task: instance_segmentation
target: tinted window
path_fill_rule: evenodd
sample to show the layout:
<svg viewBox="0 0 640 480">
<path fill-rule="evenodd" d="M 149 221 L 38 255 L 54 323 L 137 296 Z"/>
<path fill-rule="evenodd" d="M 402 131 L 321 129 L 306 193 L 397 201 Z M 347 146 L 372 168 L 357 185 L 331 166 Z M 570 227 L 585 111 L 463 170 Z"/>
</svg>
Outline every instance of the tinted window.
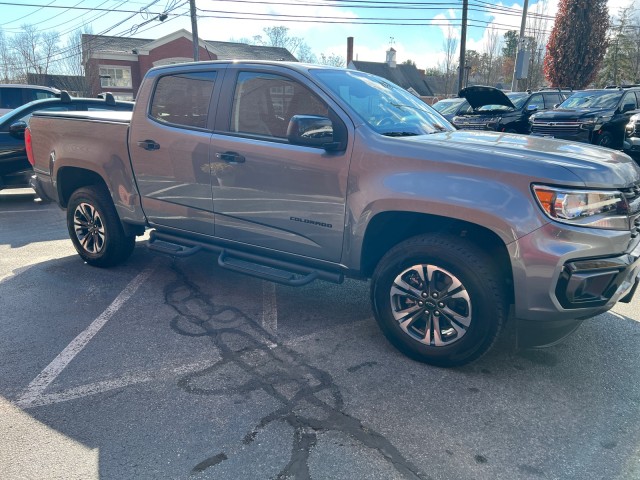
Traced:
<svg viewBox="0 0 640 480">
<path fill-rule="evenodd" d="M 0 88 L 0 108 L 11 109 L 16 108 L 20 106 L 24 103 L 22 99 L 22 88 Z"/>
<path fill-rule="evenodd" d="M 25 89 L 25 97 L 26 103 L 36 100 L 44 99 L 49 98 L 55 97 L 55 93 L 44 90 L 34 89 Z"/>
<path fill-rule="evenodd" d="M 152 101 L 150 115 L 159 122 L 189 127 L 206 128 L 210 103 L 216 76 L 216 72 L 193 72 L 189 73 L 163 76 L 158 80 Z"/>
<path fill-rule="evenodd" d="M 328 116 L 328 106 L 312 92 L 297 82 L 282 76 L 255 72 L 241 72 L 238 77 L 233 104 L 230 131 L 270 136 L 280 138 L 285 138 L 289 121 L 294 115 L 309 115 Z"/>
<path fill-rule="evenodd" d="M 542 94 L 535 94 L 533 95 L 532 95 L 530 100 L 527 105 L 529 106 L 533 106 L 533 105 L 537 106 L 538 110 L 544 110 L 545 106 L 544 99 Z"/>
<path fill-rule="evenodd" d="M 563 99 L 559 93 L 546 93 L 542 95 L 544 96 L 546 108 L 554 108 L 555 105 L 562 103 Z"/>
<path fill-rule="evenodd" d="M 628 104 L 632 104 L 633 105 L 633 109 L 635 109 L 638 107 L 636 97 L 634 93 L 635 92 L 629 92 L 624 95 L 621 105 L 623 107 Z"/>
</svg>

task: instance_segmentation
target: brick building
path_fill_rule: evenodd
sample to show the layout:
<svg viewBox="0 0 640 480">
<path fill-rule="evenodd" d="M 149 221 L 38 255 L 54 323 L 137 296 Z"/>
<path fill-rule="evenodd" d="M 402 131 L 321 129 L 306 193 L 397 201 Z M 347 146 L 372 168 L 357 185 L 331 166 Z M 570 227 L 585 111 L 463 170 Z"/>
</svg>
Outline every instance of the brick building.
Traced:
<svg viewBox="0 0 640 480">
<path fill-rule="evenodd" d="M 156 66 L 193 61 L 193 46 L 191 33 L 183 29 L 158 39 L 145 39 L 82 34 L 83 58 L 86 69 L 86 79 L 92 97 L 103 91 L 111 91 L 118 99 L 129 100 L 134 99 L 143 77 L 149 69 Z M 199 60 L 269 60 L 298 61 L 286 48 L 259 46 L 229 42 L 207 41 L 199 39 Z"/>
</svg>

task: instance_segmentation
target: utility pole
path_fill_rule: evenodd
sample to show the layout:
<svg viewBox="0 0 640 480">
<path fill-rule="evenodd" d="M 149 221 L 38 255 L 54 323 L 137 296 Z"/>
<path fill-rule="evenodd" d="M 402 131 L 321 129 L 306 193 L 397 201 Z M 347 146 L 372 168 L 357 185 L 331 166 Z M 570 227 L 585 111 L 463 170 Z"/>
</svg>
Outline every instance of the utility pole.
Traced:
<svg viewBox="0 0 640 480">
<path fill-rule="evenodd" d="M 192 31 L 193 55 L 194 61 L 198 62 L 200 60 L 199 55 L 199 41 L 197 23 L 196 11 L 195 0 L 190 0 L 190 7 L 191 21 Z"/>
<path fill-rule="evenodd" d="M 465 68 L 466 44 L 467 23 L 468 7 L 468 0 L 463 0 L 462 23 L 461 30 L 460 53 L 459 69 L 458 88 L 459 92 L 463 87 L 464 76 Z"/>
<path fill-rule="evenodd" d="M 524 0 L 524 4 L 519 38 L 518 45 L 518 50 L 515 63 L 514 64 L 514 70 L 512 82 L 511 91 L 516 91 L 517 83 L 517 78 L 519 60 L 521 64 L 524 64 L 524 54 L 525 50 L 524 45 L 525 39 L 524 39 L 526 23 L 526 19 L 528 6 L 528 0 Z"/>
</svg>

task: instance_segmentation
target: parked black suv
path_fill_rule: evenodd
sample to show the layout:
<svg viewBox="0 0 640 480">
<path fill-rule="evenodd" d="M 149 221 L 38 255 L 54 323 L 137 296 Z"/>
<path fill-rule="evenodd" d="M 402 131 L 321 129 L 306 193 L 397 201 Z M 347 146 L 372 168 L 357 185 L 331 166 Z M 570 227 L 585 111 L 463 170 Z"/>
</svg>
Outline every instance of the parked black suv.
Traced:
<svg viewBox="0 0 640 480">
<path fill-rule="evenodd" d="M 34 101 L 21 106 L 0 117 L 0 190 L 4 188 L 18 188 L 29 187 L 29 180 L 33 173 L 33 169 L 28 161 L 25 148 L 24 133 L 28 120 L 35 111 L 75 111 L 108 110 L 132 111 L 134 102 L 115 101 L 113 95 L 109 94 L 103 99 L 69 97 L 69 93 L 62 91 L 59 98 L 50 98 Z"/>
<path fill-rule="evenodd" d="M 638 109 L 640 102 L 640 88 L 634 86 L 630 87 L 619 87 L 582 91 L 574 94 L 553 111 L 537 113 L 531 117 L 531 131 L 533 135 L 543 136 L 594 144 L 616 149 L 622 149 L 626 126 L 634 110 Z"/>
<path fill-rule="evenodd" d="M 563 90 L 555 89 L 533 92 L 514 92 L 506 94 L 498 89 L 486 86 L 473 86 L 462 89 L 459 93 L 459 97 L 465 98 L 473 108 L 471 112 L 461 115 L 456 115 L 451 122 L 459 129 L 482 130 L 489 130 L 502 132 L 528 134 L 530 129 L 529 117 L 536 112 L 543 110 L 552 109 L 557 105 L 563 102 L 568 94 Z"/>
</svg>

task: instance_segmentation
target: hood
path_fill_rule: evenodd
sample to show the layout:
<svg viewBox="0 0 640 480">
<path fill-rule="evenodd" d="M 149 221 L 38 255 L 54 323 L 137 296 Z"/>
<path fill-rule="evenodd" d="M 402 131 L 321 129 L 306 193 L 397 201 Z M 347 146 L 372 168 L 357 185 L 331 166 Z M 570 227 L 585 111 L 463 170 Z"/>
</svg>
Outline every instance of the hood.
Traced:
<svg viewBox="0 0 640 480">
<path fill-rule="evenodd" d="M 398 140 L 414 143 L 430 144 L 430 150 L 435 150 L 436 145 L 441 146 L 443 153 L 447 150 L 449 158 L 455 158 L 460 162 L 481 166 L 485 163 L 488 168 L 503 172 L 512 171 L 542 179 L 546 177 L 550 181 L 566 181 L 572 183 L 579 179 L 586 187 L 599 188 L 624 188 L 640 180 L 640 169 L 631 158 L 619 151 L 580 143 L 523 135 L 459 130 L 454 132 L 403 138 Z"/>
<path fill-rule="evenodd" d="M 508 97 L 500 90 L 496 88 L 487 86 L 471 86 L 460 90 L 458 96 L 466 99 L 473 109 L 476 109 L 486 105 L 500 105 L 513 108 L 515 109 L 515 107 Z"/>
<path fill-rule="evenodd" d="M 611 109 L 573 109 L 560 108 L 541 112 L 535 114 L 535 120 L 543 120 L 548 121 L 552 120 L 567 121 L 581 119 L 604 116 L 605 115 L 611 115 L 614 111 Z"/>
</svg>

